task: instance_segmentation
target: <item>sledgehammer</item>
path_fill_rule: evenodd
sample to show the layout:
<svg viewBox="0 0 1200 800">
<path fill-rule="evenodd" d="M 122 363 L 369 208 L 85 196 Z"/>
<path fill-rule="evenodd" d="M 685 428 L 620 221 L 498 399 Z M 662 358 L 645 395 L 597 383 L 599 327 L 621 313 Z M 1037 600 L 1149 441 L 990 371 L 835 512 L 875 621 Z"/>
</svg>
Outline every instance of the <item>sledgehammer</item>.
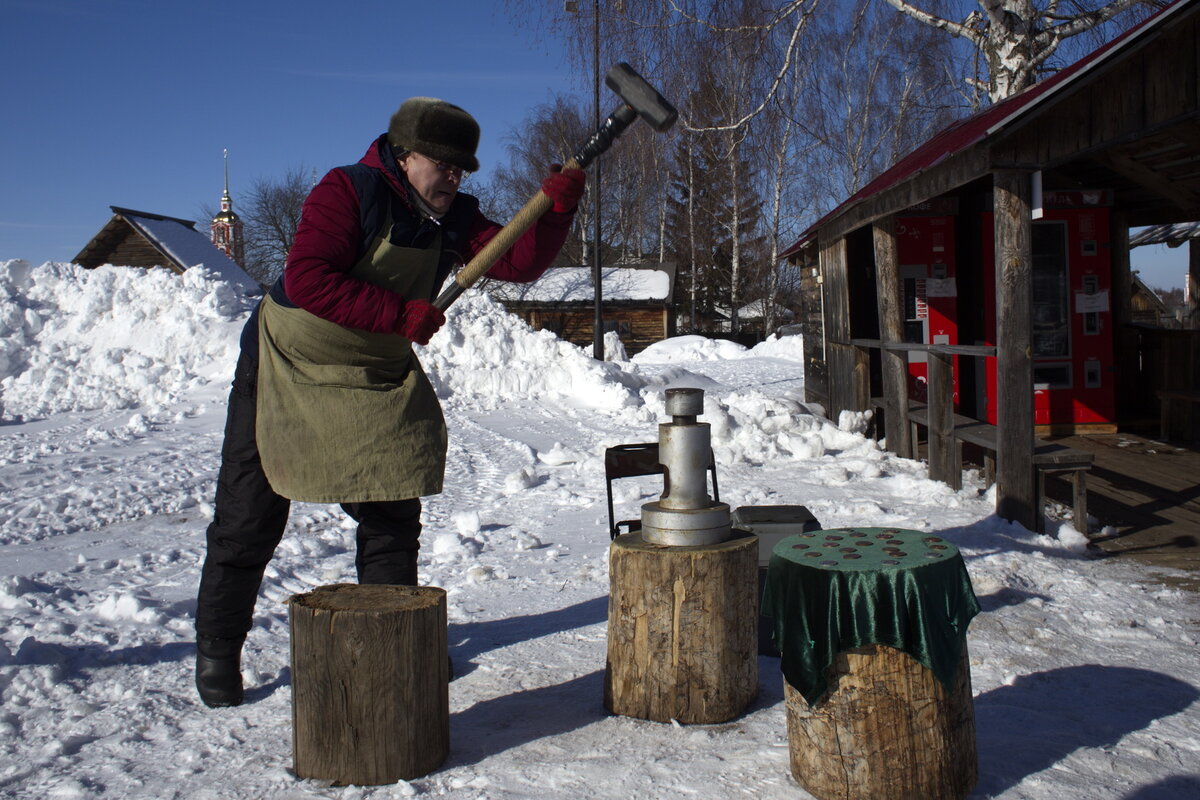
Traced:
<svg viewBox="0 0 1200 800">
<path fill-rule="evenodd" d="M 639 116 L 658 132 L 666 132 L 677 119 L 677 110 L 626 63 L 615 64 L 606 75 L 605 83 L 625 102 L 611 114 L 591 137 L 563 166 L 569 169 L 586 169 L 595 158 L 609 149 L 615 139 L 625 131 Z M 500 232 L 482 248 L 455 276 L 449 287 L 440 294 L 433 304 L 443 311 L 464 291 L 475 283 L 552 205 L 552 200 L 540 189 Z"/>
</svg>

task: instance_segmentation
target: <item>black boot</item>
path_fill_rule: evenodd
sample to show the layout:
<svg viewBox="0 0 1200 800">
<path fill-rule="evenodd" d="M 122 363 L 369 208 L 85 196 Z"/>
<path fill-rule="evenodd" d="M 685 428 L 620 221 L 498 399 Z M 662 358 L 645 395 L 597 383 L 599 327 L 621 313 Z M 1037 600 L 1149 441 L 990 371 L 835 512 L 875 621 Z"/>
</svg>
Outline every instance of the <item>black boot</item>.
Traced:
<svg viewBox="0 0 1200 800">
<path fill-rule="evenodd" d="M 211 708 L 237 706 L 241 704 L 244 696 L 240 666 L 240 656 L 245 637 L 231 639 L 197 636 L 196 687 L 203 702 Z"/>
</svg>

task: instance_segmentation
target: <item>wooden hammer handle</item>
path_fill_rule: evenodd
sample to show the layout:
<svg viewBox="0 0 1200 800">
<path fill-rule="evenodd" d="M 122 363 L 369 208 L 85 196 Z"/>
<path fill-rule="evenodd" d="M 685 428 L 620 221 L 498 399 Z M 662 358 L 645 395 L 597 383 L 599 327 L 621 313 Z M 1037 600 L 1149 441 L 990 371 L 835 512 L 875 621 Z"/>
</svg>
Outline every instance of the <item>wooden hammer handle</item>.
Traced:
<svg viewBox="0 0 1200 800">
<path fill-rule="evenodd" d="M 489 242 L 454 276 L 453 282 L 437 299 L 433 305 L 444 311 L 465 289 L 469 288 L 483 276 L 508 249 L 553 206 L 553 200 L 540 189 Z M 564 169 L 579 169 L 575 160 L 571 159 L 564 165 Z"/>
</svg>

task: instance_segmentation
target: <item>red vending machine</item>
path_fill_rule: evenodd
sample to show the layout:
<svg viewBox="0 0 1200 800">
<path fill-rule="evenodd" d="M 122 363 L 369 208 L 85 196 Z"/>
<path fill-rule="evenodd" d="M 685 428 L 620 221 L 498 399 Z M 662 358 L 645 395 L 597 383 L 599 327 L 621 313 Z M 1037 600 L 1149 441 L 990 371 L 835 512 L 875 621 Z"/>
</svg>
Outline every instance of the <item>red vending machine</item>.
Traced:
<svg viewBox="0 0 1200 800">
<path fill-rule="evenodd" d="M 1032 296 L 1031 311 L 1035 425 L 1070 430 L 1115 424 L 1114 347 L 1111 285 L 1110 190 L 1044 192 L 1041 217 L 1032 222 Z M 996 319 L 993 216 L 988 212 L 983 219 L 986 327 L 991 345 L 995 343 Z M 987 421 L 995 423 L 998 392 L 995 359 L 987 359 Z"/>
<path fill-rule="evenodd" d="M 956 199 L 943 199 L 912 207 L 896 220 L 897 251 L 903 300 L 904 340 L 911 343 L 938 344 L 958 344 L 955 227 Z M 925 352 L 909 352 L 909 396 L 921 402 L 927 402 L 927 358 Z M 958 361 L 955 355 L 953 397 L 956 410 L 959 403 Z"/>
</svg>

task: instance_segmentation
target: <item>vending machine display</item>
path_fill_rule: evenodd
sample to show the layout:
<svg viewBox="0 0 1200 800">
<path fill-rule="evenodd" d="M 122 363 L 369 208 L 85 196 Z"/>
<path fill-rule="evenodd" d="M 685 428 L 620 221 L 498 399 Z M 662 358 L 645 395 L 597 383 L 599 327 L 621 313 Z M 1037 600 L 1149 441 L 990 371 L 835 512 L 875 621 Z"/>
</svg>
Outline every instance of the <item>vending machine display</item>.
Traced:
<svg viewBox="0 0 1200 800">
<path fill-rule="evenodd" d="M 958 344 L 958 296 L 956 278 L 955 218 L 948 208 L 930 208 L 928 213 L 911 216 L 898 216 L 896 220 L 897 251 L 903 304 L 905 342 L 927 344 Z M 910 351 L 908 355 L 909 365 L 909 396 L 922 402 L 927 400 L 927 357 L 923 351 Z M 959 401 L 957 357 L 955 359 L 953 396 L 956 408 Z"/>
<path fill-rule="evenodd" d="M 1109 215 L 1111 191 L 1045 192 L 1041 218 L 1033 220 L 1031 235 L 1032 260 L 1031 335 L 1034 391 L 1034 423 L 1043 426 L 1082 426 L 1115 423 L 1114 352 L 1111 299 L 1111 272 Z M 988 240 L 984 248 L 985 306 L 990 343 L 995 344 L 996 318 L 995 268 L 991 245 L 992 213 L 984 214 L 982 232 Z M 997 386 L 994 357 L 987 364 L 987 420 L 996 423 L 998 396 L 1005 388 Z"/>
</svg>

